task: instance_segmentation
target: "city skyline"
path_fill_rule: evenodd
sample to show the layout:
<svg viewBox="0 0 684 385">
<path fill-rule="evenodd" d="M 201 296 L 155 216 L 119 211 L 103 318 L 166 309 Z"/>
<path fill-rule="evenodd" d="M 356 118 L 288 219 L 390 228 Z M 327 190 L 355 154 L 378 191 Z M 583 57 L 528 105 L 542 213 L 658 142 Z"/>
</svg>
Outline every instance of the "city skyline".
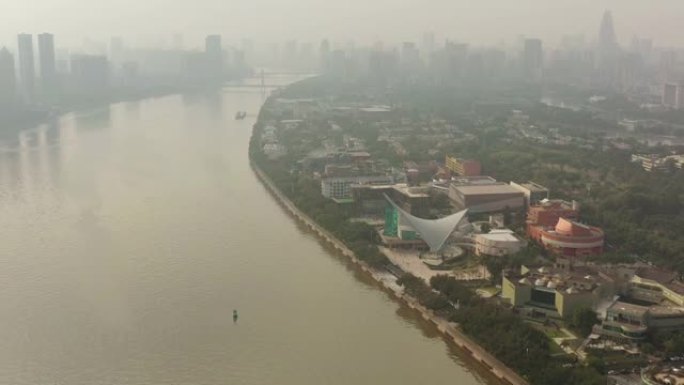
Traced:
<svg viewBox="0 0 684 385">
<path fill-rule="evenodd" d="M 47 31 L 61 37 L 60 41 L 67 47 L 80 47 L 85 40 L 108 41 L 111 36 L 121 36 L 133 46 L 159 45 L 164 41 L 170 45 L 177 31 L 193 31 L 183 37 L 191 47 L 201 47 L 204 36 L 214 33 L 222 34 L 227 41 L 236 41 L 248 36 L 260 41 L 304 40 L 314 41 L 324 37 L 342 41 L 353 40 L 363 45 L 378 40 L 417 41 L 424 31 L 433 31 L 441 39 L 448 38 L 480 45 L 497 45 L 503 42 L 511 44 L 522 36 L 543 39 L 546 46 L 556 46 L 565 35 L 584 35 L 587 42 L 596 41 L 603 10 L 612 10 L 618 42 L 625 45 L 635 36 L 652 38 L 657 46 L 684 46 L 684 39 L 671 32 L 678 27 L 676 15 L 684 9 L 684 4 L 675 0 L 662 0 L 656 5 L 640 1 L 603 0 L 598 2 L 561 0 L 550 3 L 539 0 L 524 0 L 513 2 L 491 0 L 482 2 L 434 0 L 428 3 L 411 0 L 397 6 L 384 0 L 366 4 L 356 0 L 341 4 L 300 0 L 286 4 L 273 0 L 259 0 L 226 4 L 215 0 L 200 0 L 191 4 L 170 4 L 157 1 L 130 4 L 112 3 L 83 4 L 75 0 L 61 1 L 58 5 L 46 0 L 35 0 L 29 3 L 12 3 L 6 8 L 7 22 L 0 26 L 0 45 L 11 45 L 15 35 L 22 32 L 37 34 Z M 145 15 L 156 14 L 164 15 L 151 22 Z M 79 12 L 68 12 L 78 6 Z M 63 16 L 55 19 L 56 12 Z"/>
</svg>

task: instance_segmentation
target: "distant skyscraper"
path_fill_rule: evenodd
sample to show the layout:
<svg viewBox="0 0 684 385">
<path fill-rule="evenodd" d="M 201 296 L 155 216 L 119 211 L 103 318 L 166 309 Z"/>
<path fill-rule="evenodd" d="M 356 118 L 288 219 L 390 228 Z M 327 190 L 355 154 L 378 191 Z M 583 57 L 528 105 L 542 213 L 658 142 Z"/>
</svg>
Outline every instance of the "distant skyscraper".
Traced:
<svg viewBox="0 0 684 385">
<path fill-rule="evenodd" d="M 428 32 L 423 35 L 421 51 L 423 55 L 423 61 L 429 62 L 435 50 L 435 36 L 433 32 Z"/>
<path fill-rule="evenodd" d="M 597 66 L 604 81 L 613 81 L 615 77 L 619 59 L 619 46 L 614 28 L 612 15 L 610 11 L 605 11 L 601 23 L 599 31 L 597 51 Z"/>
<path fill-rule="evenodd" d="M 13 56 L 4 46 L 0 51 L 0 109 L 12 103 L 16 96 L 16 84 L 14 60 Z"/>
<path fill-rule="evenodd" d="M 615 32 L 613 23 L 612 14 L 610 11 L 605 11 L 601 22 L 599 34 L 599 49 L 609 49 L 613 47 L 617 46 L 617 40 Z"/>
<path fill-rule="evenodd" d="M 330 61 L 331 49 L 329 41 L 326 39 L 321 42 L 319 50 L 319 58 L 320 62 L 319 64 L 321 72 L 328 72 L 330 68 Z"/>
<path fill-rule="evenodd" d="M 296 40 L 291 40 L 286 42 L 284 47 L 282 60 L 283 64 L 291 68 L 297 65 L 297 49 L 298 45 Z"/>
<path fill-rule="evenodd" d="M 405 42 L 402 44 L 401 57 L 401 66 L 404 71 L 411 73 L 417 71 L 421 65 L 420 52 L 415 43 L 411 42 Z"/>
<path fill-rule="evenodd" d="M 56 80 L 56 63 L 55 58 L 54 35 L 47 33 L 38 35 L 38 46 L 39 52 L 40 72 L 41 84 L 44 91 L 49 91 L 55 88 Z"/>
<path fill-rule="evenodd" d="M 205 40 L 205 55 L 207 62 L 208 75 L 211 79 L 216 80 L 223 78 L 224 62 L 222 44 L 222 39 L 220 35 L 208 35 Z"/>
<path fill-rule="evenodd" d="M 222 39 L 220 35 L 208 35 L 205 40 L 205 53 L 216 55 L 221 54 L 222 50 Z"/>
<path fill-rule="evenodd" d="M 524 73 L 527 80 L 535 81 L 540 81 L 542 77 L 543 63 L 543 54 L 542 41 L 539 39 L 525 39 L 524 48 L 524 57 L 523 59 Z"/>
<path fill-rule="evenodd" d="M 22 95 L 25 100 L 29 101 L 33 99 L 35 83 L 35 65 L 34 56 L 32 35 L 28 34 L 20 34 L 18 37 L 18 48 L 20 80 Z"/>
<path fill-rule="evenodd" d="M 676 83 L 665 83 L 663 88 L 662 103 L 665 106 L 677 109 L 684 109 L 684 83 L 680 82 Z"/>
</svg>

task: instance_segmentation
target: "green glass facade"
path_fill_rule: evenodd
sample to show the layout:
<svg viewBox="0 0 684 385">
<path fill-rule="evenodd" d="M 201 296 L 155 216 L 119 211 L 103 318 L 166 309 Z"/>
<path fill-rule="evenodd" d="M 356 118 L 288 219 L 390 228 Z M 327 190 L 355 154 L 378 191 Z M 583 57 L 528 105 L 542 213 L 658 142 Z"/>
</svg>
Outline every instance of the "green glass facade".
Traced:
<svg viewBox="0 0 684 385">
<path fill-rule="evenodd" d="M 398 236 L 399 214 L 398 210 L 388 203 L 385 209 L 385 223 L 383 235 L 387 236 L 396 237 Z"/>
</svg>

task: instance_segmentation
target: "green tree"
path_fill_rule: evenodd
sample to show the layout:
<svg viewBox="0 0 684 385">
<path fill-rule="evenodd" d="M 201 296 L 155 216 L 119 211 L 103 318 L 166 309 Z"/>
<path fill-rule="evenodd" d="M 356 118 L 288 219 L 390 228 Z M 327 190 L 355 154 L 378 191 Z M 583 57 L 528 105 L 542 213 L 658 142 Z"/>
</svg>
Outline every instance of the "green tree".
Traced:
<svg viewBox="0 0 684 385">
<path fill-rule="evenodd" d="M 597 313 L 591 309 L 587 308 L 577 308 L 573 313 L 571 317 L 570 323 L 572 327 L 578 331 L 582 336 L 586 337 L 591 333 L 593 326 L 597 324 L 599 321 Z"/>
</svg>

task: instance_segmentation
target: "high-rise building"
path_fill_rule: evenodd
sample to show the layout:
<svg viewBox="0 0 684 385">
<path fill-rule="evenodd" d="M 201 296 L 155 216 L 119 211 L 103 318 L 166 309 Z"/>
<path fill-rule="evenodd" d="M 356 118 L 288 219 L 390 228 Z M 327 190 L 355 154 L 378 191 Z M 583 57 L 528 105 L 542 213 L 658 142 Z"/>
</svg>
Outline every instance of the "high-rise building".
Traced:
<svg viewBox="0 0 684 385">
<path fill-rule="evenodd" d="M 35 83 L 35 66 L 32 35 L 30 34 L 20 34 L 18 37 L 18 47 L 20 83 L 22 96 L 26 101 L 30 101 L 33 99 Z"/>
<path fill-rule="evenodd" d="M 319 66 L 321 71 L 327 73 L 330 68 L 330 59 L 331 49 L 329 41 L 326 39 L 321 42 L 319 50 L 319 61 L 320 59 Z"/>
<path fill-rule="evenodd" d="M 678 85 L 673 83 L 665 83 L 663 87 L 662 104 L 665 106 L 674 108 L 677 103 L 677 91 Z"/>
<path fill-rule="evenodd" d="M 603 15 L 600 27 L 599 35 L 599 39 L 598 43 L 601 50 L 607 50 L 616 47 L 618 44 L 613 22 L 612 13 L 606 10 Z"/>
<path fill-rule="evenodd" d="M 205 40 L 205 53 L 212 55 L 218 55 L 222 53 L 222 37 L 219 35 L 208 35 Z"/>
<path fill-rule="evenodd" d="M 4 46 L 0 51 L 0 109 L 9 105 L 13 102 L 16 96 L 16 87 L 15 68 L 13 55 Z"/>
<path fill-rule="evenodd" d="M 423 34 L 421 50 L 423 61 L 429 63 L 435 51 L 436 46 L 435 45 L 435 34 L 431 32 L 427 32 Z"/>
<path fill-rule="evenodd" d="M 619 58 L 620 50 L 614 28 L 612 15 L 610 11 L 606 11 L 603 16 L 600 27 L 599 33 L 596 60 L 596 65 L 602 82 L 607 83 L 614 82 L 617 75 L 617 70 L 619 66 Z"/>
<path fill-rule="evenodd" d="M 55 58 L 54 35 L 47 33 L 38 35 L 38 43 L 41 83 L 43 91 L 49 91 L 54 89 L 56 82 L 56 62 Z"/>
<path fill-rule="evenodd" d="M 208 77 L 214 80 L 221 79 L 223 76 L 224 64 L 222 44 L 222 39 L 220 35 L 208 35 L 205 40 L 205 55 L 207 62 Z"/>
<path fill-rule="evenodd" d="M 415 43 L 411 42 L 404 42 L 402 46 L 401 55 L 401 64 L 402 70 L 410 73 L 414 72 L 418 70 L 421 64 L 420 53 Z"/>
<path fill-rule="evenodd" d="M 684 81 L 679 83 L 665 83 L 663 88 L 662 103 L 665 106 L 677 109 L 684 109 Z"/>
<path fill-rule="evenodd" d="M 662 79 L 666 81 L 671 79 L 676 76 L 677 70 L 677 52 L 672 50 L 661 52 L 660 57 L 660 75 Z"/>
<path fill-rule="evenodd" d="M 297 64 L 298 44 L 296 40 L 291 40 L 286 42 L 284 46 L 282 60 L 283 64 L 290 68 L 294 68 Z"/>
<path fill-rule="evenodd" d="M 524 55 L 523 62 L 525 79 L 536 82 L 541 80 L 543 69 L 543 54 L 542 41 L 539 39 L 525 39 L 524 48 Z"/>
</svg>

